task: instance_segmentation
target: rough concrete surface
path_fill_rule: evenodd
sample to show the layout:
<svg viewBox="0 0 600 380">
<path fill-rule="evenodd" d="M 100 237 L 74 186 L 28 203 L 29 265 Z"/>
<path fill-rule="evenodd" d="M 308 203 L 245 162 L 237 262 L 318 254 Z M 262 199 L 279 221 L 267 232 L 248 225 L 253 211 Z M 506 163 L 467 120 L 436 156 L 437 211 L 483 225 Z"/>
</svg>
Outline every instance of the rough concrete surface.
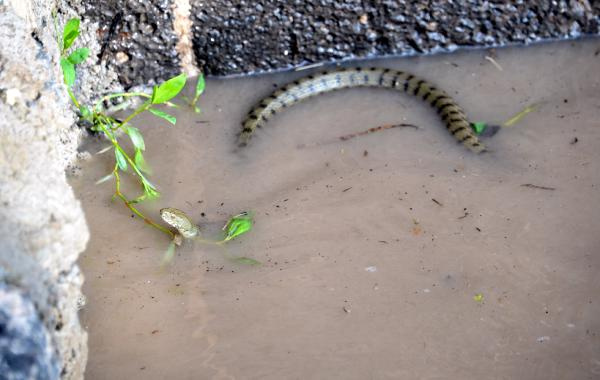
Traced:
<svg viewBox="0 0 600 380">
<path fill-rule="evenodd" d="M 396 56 L 448 52 L 467 47 L 494 47 L 599 34 L 600 4 L 584 0 L 494 2 L 478 0 L 452 2 L 444 0 L 431 1 L 361 0 L 269 0 L 257 1 L 235 0 L 190 0 L 194 54 L 197 64 L 207 75 L 220 76 L 276 71 L 313 63 L 386 56 Z M 176 52 L 177 34 L 172 28 L 184 14 L 174 12 L 173 7 L 188 0 L 124 1 L 98 2 L 86 0 L 81 3 L 74 2 L 73 7 L 80 9 L 85 23 L 97 25 L 97 34 L 101 47 L 102 66 L 116 71 L 121 84 L 126 87 L 157 83 L 182 71 L 181 55 Z"/>
<path fill-rule="evenodd" d="M 84 0 L 82 4 L 84 21 L 98 23 L 99 25 L 97 37 L 101 46 L 101 50 L 97 57 L 102 60 L 107 60 L 110 66 L 118 72 L 121 83 L 126 87 L 151 84 L 178 74 L 180 70 L 180 61 L 176 49 L 177 40 L 173 27 L 173 14 L 171 8 L 171 1 L 165 0 L 144 1 L 140 0 L 121 0 L 106 2 L 99 2 L 91 0 Z"/>
<path fill-rule="evenodd" d="M 29 7 L 13 8 L 8 5 L 0 5 L 0 142 L 0 281 L 17 288 L 32 301 L 50 339 L 49 343 L 60 364 L 61 377 L 67 379 L 82 378 L 87 356 L 86 335 L 78 321 L 77 304 L 81 297 L 80 289 L 83 278 L 75 263 L 80 252 L 84 249 L 88 239 L 88 231 L 80 205 L 66 181 L 65 172 L 66 163 L 73 160 L 78 140 L 77 131 L 72 129 L 73 119 L 68 109 L 68 100 L 58 67 L 58 51 L 51 32 L 50 4 L 29 3 Z"/>
<path fill-rule="evenodd" d="M 59 371 L 59 364 L 51 347 L 48 343 L 49 339 L 48 333 L 39 318 L 30 299 L 17 289 L 0 284 L 0 332 L 0 374 L 3 379 L 52 379 L 57 378 Z"/>
<path fill-rule="evenodd" d="M 460 47 L 499 46 L 530 43 L 544 40 L 573 38 L 588 34 L 597 35 L 600 11 L 599 2 L 577 1 L 501 1 L 497 2 L 477 0 L 457 1 L 437 0 L 433 1 L 361 0 L 297 0 L 293 1 L 281 0 L 248 1 L 242 0 L 197 0 L 192 3 L 194 46 L 199 66 L 209 75 L 227 75 L 278 70 L 311 63 L 373 57 L 408 55 L 454 50 Z"/>
</svg>

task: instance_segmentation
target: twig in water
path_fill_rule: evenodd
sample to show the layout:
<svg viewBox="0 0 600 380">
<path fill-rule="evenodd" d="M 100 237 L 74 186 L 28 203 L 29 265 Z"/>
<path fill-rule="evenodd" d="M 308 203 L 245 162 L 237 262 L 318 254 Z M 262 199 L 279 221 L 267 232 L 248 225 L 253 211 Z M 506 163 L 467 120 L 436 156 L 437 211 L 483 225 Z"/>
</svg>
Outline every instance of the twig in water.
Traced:
<svg viewBox="0 0 600 380">
<path fill-rule="evenodd" d="M 518 122 L 525 116 L 529 113 L 534 111 L 543 103 L 535 103 L 526 107 L 521 111 L 506 121 L 502 124 L 502 127 L 509 127 L 517 123 Z"/>
<path fill-rule="evenodd" d="M 529 184 L 523 184 L 520 186 L 525 187 L 544 190 L 548 190 L 552 191 L 557 189 L 556 188 L 550 187 L 542 186 L 531 184 L 527 183 Z"/>
<path fill-rule="evenodd" d="M 464 215 L 457 218 L 459 220 L 466 218 L 469 214 L 469 211 L 468 213 L 467 208 L 465 208 L 463 209 Z"/>
<path fill-rule="evenodd" d="M 380 131 L 394 128 L 403 127 L 410 127 L 415 129 L 419 129 L 419 127 L 412 124 L 402 123 L 400 124 L 388 124 L 371 128 L 368 129 L 368 130 L 356 133 L 352 133 L 347 135 L 340 136 L 338 140 L 346 141 L 356 137 L 361 136 Z"/>
<path fill-rule="evenodd" d="M 485 56 L 484 58 L 492 63 L 499 71 L 503 71 L 503 69 L 498 62 L 497 62 L 490 56 Z"/>
<path fill-rule="evenodd" d="M 299 144 L 297 148 L 309 148 L 321 146 L 331 144 L 340 141 L 345 141 L 361 136 L 385 130 L 394 128 L 407 127 L 413 128 L 418 131 L 419 127 L 412 124 L 402 123 L 400 124 L 388 124 L 370 128 L 367 130 L 363 131 L 340 136 L 334 139 L 322 142 L 307 144 Z M 363 151 L 363 156 L 367 156 L 366 155 Z"/>
</svg>

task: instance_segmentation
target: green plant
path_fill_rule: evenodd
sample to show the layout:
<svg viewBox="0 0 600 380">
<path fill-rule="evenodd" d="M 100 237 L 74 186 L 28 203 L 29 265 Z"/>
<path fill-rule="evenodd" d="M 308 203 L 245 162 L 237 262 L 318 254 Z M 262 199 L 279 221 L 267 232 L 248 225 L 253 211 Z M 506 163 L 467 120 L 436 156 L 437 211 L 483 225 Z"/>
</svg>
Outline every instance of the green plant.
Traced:
<svg viewBox="0 0 600 380">
<path fill-rule="evenodd" d="M 189 227 L 194 224 L 182 211 L 170 208 L 172 218 L 166 219 L 165 221 L 175 227 L 179 232 L 170 243 L 163 256 L 162 263 L 164 265 L 168 264 L 173 260 L 175 252 L 177 246 L 181 245 L 186 235 L 187 239 L 206 244 L 211 244 L 221 246 L 237 237 L 250 231 L 253 227 L 253 212 L 243 212 L 231 217 L 227 222 L 222 229 L 224 236 L 219 240 L 213 240 L 205 239 L 198 234 L 198 226 Z M 248 265 L 261 265 L 261 262 L 245 256 L 239 257 L 232 257 L 224 251 L 226 257 L 230 260 L 239 264 Z M 174 218 L 178 219 L 179 223 L 174 223 Z M 193 230 L 192 234 L 185 233 L 187 231 L 191 232 Z"/>
<path fill-rule="evenodd" d="M 194 98 L 190 99 L 184 95 L 183 98 L 188 104 L 188 105 L 194 109 L 194 112 L 199 113 L 201 112 L 201 110 L 197 105 L 197 103 L 201 95 L 204 91 L 205 87 L 205 81 L 204 77 L 202 73 L 200 73 L 198 77 L 197 82 L 195 88 L 195 93 Z"/>
<path fill-rule="evenodd" d="M 80 20 L 73 18 L 66 23 L 62 33 L 62 38 L 58 38 L 61 55 L 60 63 L 70 99 L 78 110 L 80 118 L 91 125 L 91 130 L 101 133 L 110 141 L 115 158 L 115 164 L 111 173 L 101 179 L 97 183 L 104 182 L 114 177 L 115 187 L 114 197 L 122 200 L 126 207 L 148 224 L 173 238 L 174 234 L 170 230 L 155 222 L 140 211 L 135 204 L 145 200 L 158 198 L 160 193 L 147 177 L 152 173 L 144 157 L 144 152 L 146 148 L 143 136 L 139 129 L 131 125 L 131 121 L 146 110 L 172 124 L 176 124 L 176 117 L 155 107 L 162 104 L 172 107 L 178 107 L 170 102 L 184 87 L 187 79 L 184 73 L 172 78 L 153 88 L 152 93 L 132 92 L 115 93 L 103 97 L 91 107 L 81 104 L 76 97 L 72 88 L 76 80 L 76 66 L 84 61 L 89 55 L 89 50 L 86 46 L 72 50 L 71 47 L 79 35 Z M 134 111 L 121 121 L 110 115 L 104 107 L 104 103 L 116 100 L 123 100 L 116 108 L 121 109 L 128 105 L 127 100 L 136 97 L 145 100 Z M 134 198 L 129 198 L 121 189 L 121 174 L 127 172 L 132 173 L 141 186 L 142 194 Z M 123 133 L 129 137 L 133 146 L 133 153 L 129 153 L 120 142 Z"/>
<path fill-rule="evenodd" d="M 154 87 L 151 94 L 140 92 L 126 92 L 110 94 L 101 98 L 91 107 L 81 104 L 76 97 L 72 88 L 76 81 L 76 66 L 86 60 L 90 52 L 89 48 L 85 47 L 72 50 L 71 47 L 79 35 L 80 20 L 73 18 L 66 23 L 61 36 L 56 35 L 61 54 L 60 64 L 69 96 L 79 113 L 80 119 L 89 124 L 92 130 L 100 133 L 110 141 L 111 145 L 105 150 L 114 150 L 115 162 L 112 172 L 96 182 L 98 184 L 114 178 L 115 188 L 113 199 L 119 198 L 127 208 L 149 225 L 168 235 L 172 239 L 165 256 L 173 257 L 178 235 L 144 215 L 135 205 L 145 200 L 158 198 L 161 194 L 148 178 L 152 171 L 143 156 L 146 148 L 143 136 L 139 129 L 131 125 L 131 121 L 137 116 L 147 111 L 174 125 L 177 121 L 174 116 L 157 108 L 160 104 L 170 107 L 179 107 L 170 101 L 179 94 L 186 84 L 186 74 L 180 74 Z M 224 228 L 226 237 L 216 244 L 224 243 L 250 230 L 252 226 L 251 216 L 247 213 L 242 213 L 231 218 Z M 112 111 L 121 110 L 127 107 L 131 98 L 140 98 L 144 100 L 134 111 L 122 120 L 112 117 L 104 106 L 105 102 L 121 101 Z M 141 186 L 142 194 L 134 198 L 129 198 L 121 189 L 121 173 L 131 173 Z M 187 100 L 197 113 L 201 111 L 196 104 L 205 87 L 204 77 L 200 75 L 196 83 L 194 99 Z M 133 154 L 128 153 L 119 140 L 123 133 L 129 137 L 133 146 Z M 241 263 L 255 265 L 258 261 L 247 258 L 239 258 Z M 57 30 L 56 16 L 54 26 Z"/>
</svg>

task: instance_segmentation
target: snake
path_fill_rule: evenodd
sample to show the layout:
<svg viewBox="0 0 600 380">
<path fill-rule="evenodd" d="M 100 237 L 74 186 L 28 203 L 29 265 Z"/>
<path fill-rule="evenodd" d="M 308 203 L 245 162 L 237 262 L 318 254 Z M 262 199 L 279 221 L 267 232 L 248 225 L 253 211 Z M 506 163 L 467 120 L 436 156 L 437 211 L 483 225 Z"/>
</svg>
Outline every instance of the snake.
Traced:
<svg viewBox="0 0 600 380">
<path fill-rule="evenodd" d="M 437 112 L 450 134 L 472 152 L 481 153 L 486 151 L 486 147 L 478 138 L 473 129 L 473 125 L 466 116 L 464 111 L 448 93 L 422 78 L 407 72 L 386 68 L 373 67 L 365 69 L 359 67 L 338 69 L 331 71 L 325 71 L 316 75 L 309 75 L 301 79 L 289 83 L 262 100 L 254 107 L 250 111 L 242 124 L 242 129 L 238 136 L 238 147 L 243 147 L 247 145 L 257 129 L 262 128 L 272 116 L 297 103 L 317 95 L 347 88 L 362 87 L 374 87 L 396 89 L 420 98 L 431 105 Z"/>
<path fill-rule="evenodd" d="M 466 116 L 464 111 L 448 93 L 420 77 L 407 72 L 386 68 L 373 67 L 366 69 L 358 67 L 325 71 L 316 75 L 310 75 L 285 85 L 262 100 L 250 110 L 242 125 L 242 129 L 238 136 L 238 147 L 246 147 L 257 129 L 262 128 L 271 117 L 290 106 L 317 95 L 347 88 L 362 87 L 374 87 L 396 89 L 420 98 L 431 105 L 435 109 L 451 135 L 469 150 L 475 153 L 485 152 L 486 148 L 474 132 L 473 125 Z M 161 218 L 167 223 L 176 229 L 181 237 L 189 239 L 199 236 L 199 228 L 183 211 L 170 207 L 160 209 Z"/>
<path fill-rule="evenodd" d="M 171 207 L 166 207 L 159 211 L 162 219 L 168 224 L 173 227 L 178 231 L 179 235 L 176 235 L 174 240 L 178 246 L 181 244 L 181 238 L 192 239 L 199 236 L 200 231 L 200 227 L 196 225 L 184 211 Z"/>
</svg>

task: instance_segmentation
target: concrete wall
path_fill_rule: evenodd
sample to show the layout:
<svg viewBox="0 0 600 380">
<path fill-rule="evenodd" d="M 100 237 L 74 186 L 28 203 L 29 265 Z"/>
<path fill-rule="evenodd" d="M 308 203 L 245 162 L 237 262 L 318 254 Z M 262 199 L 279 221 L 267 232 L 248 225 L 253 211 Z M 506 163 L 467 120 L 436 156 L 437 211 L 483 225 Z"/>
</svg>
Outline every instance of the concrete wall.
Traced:
<svg viewBox="0 0 600 380">
<path fill-rule="evenodd" d="M 74 125 L 58 65 L 58 50 L 52 34 L 47 32 L 52 26 L 49 5 L 17 2 L 17 5 L 9 4 L 0 5 L 0 282 L 0 378 L 55 378 L 60 373 L 65 380 L 82 378 L 87 356 L 86 334 L 79 324 L 77 313 L 81 295 L 82 276 L 76 264 L 77 257 L 84 249 L 88 239 L 88 231 L 82 210 L 66 180 L 65 169 L 75 156 L 80 131 Z"/>
<path fill-rule="evenodd" d="M 275 71 L 312 63 L 372 57 L 424 54 L 453 51 L 459 48 L 494 47 L 516 44 L 525 44 L 556 39 L 575 38 L 587 35 L 599 35 L 600 2 L 584 0 L 491 1 L 473 0 L 456 1 L 338 0 L 268 0 L 256 1 L 234 0 L 189 0 L 147 1 L 121 0 L 106 2 L 83 0 L 86 20 L 98 23 L 100 37 L 106 47 L 102 58 L 118 73 L 120 83 L 127 86 L 159 81 L 181 70 L 189 71 L 192 63 L 209 75 L 220 76 Z"/>
</svg>

